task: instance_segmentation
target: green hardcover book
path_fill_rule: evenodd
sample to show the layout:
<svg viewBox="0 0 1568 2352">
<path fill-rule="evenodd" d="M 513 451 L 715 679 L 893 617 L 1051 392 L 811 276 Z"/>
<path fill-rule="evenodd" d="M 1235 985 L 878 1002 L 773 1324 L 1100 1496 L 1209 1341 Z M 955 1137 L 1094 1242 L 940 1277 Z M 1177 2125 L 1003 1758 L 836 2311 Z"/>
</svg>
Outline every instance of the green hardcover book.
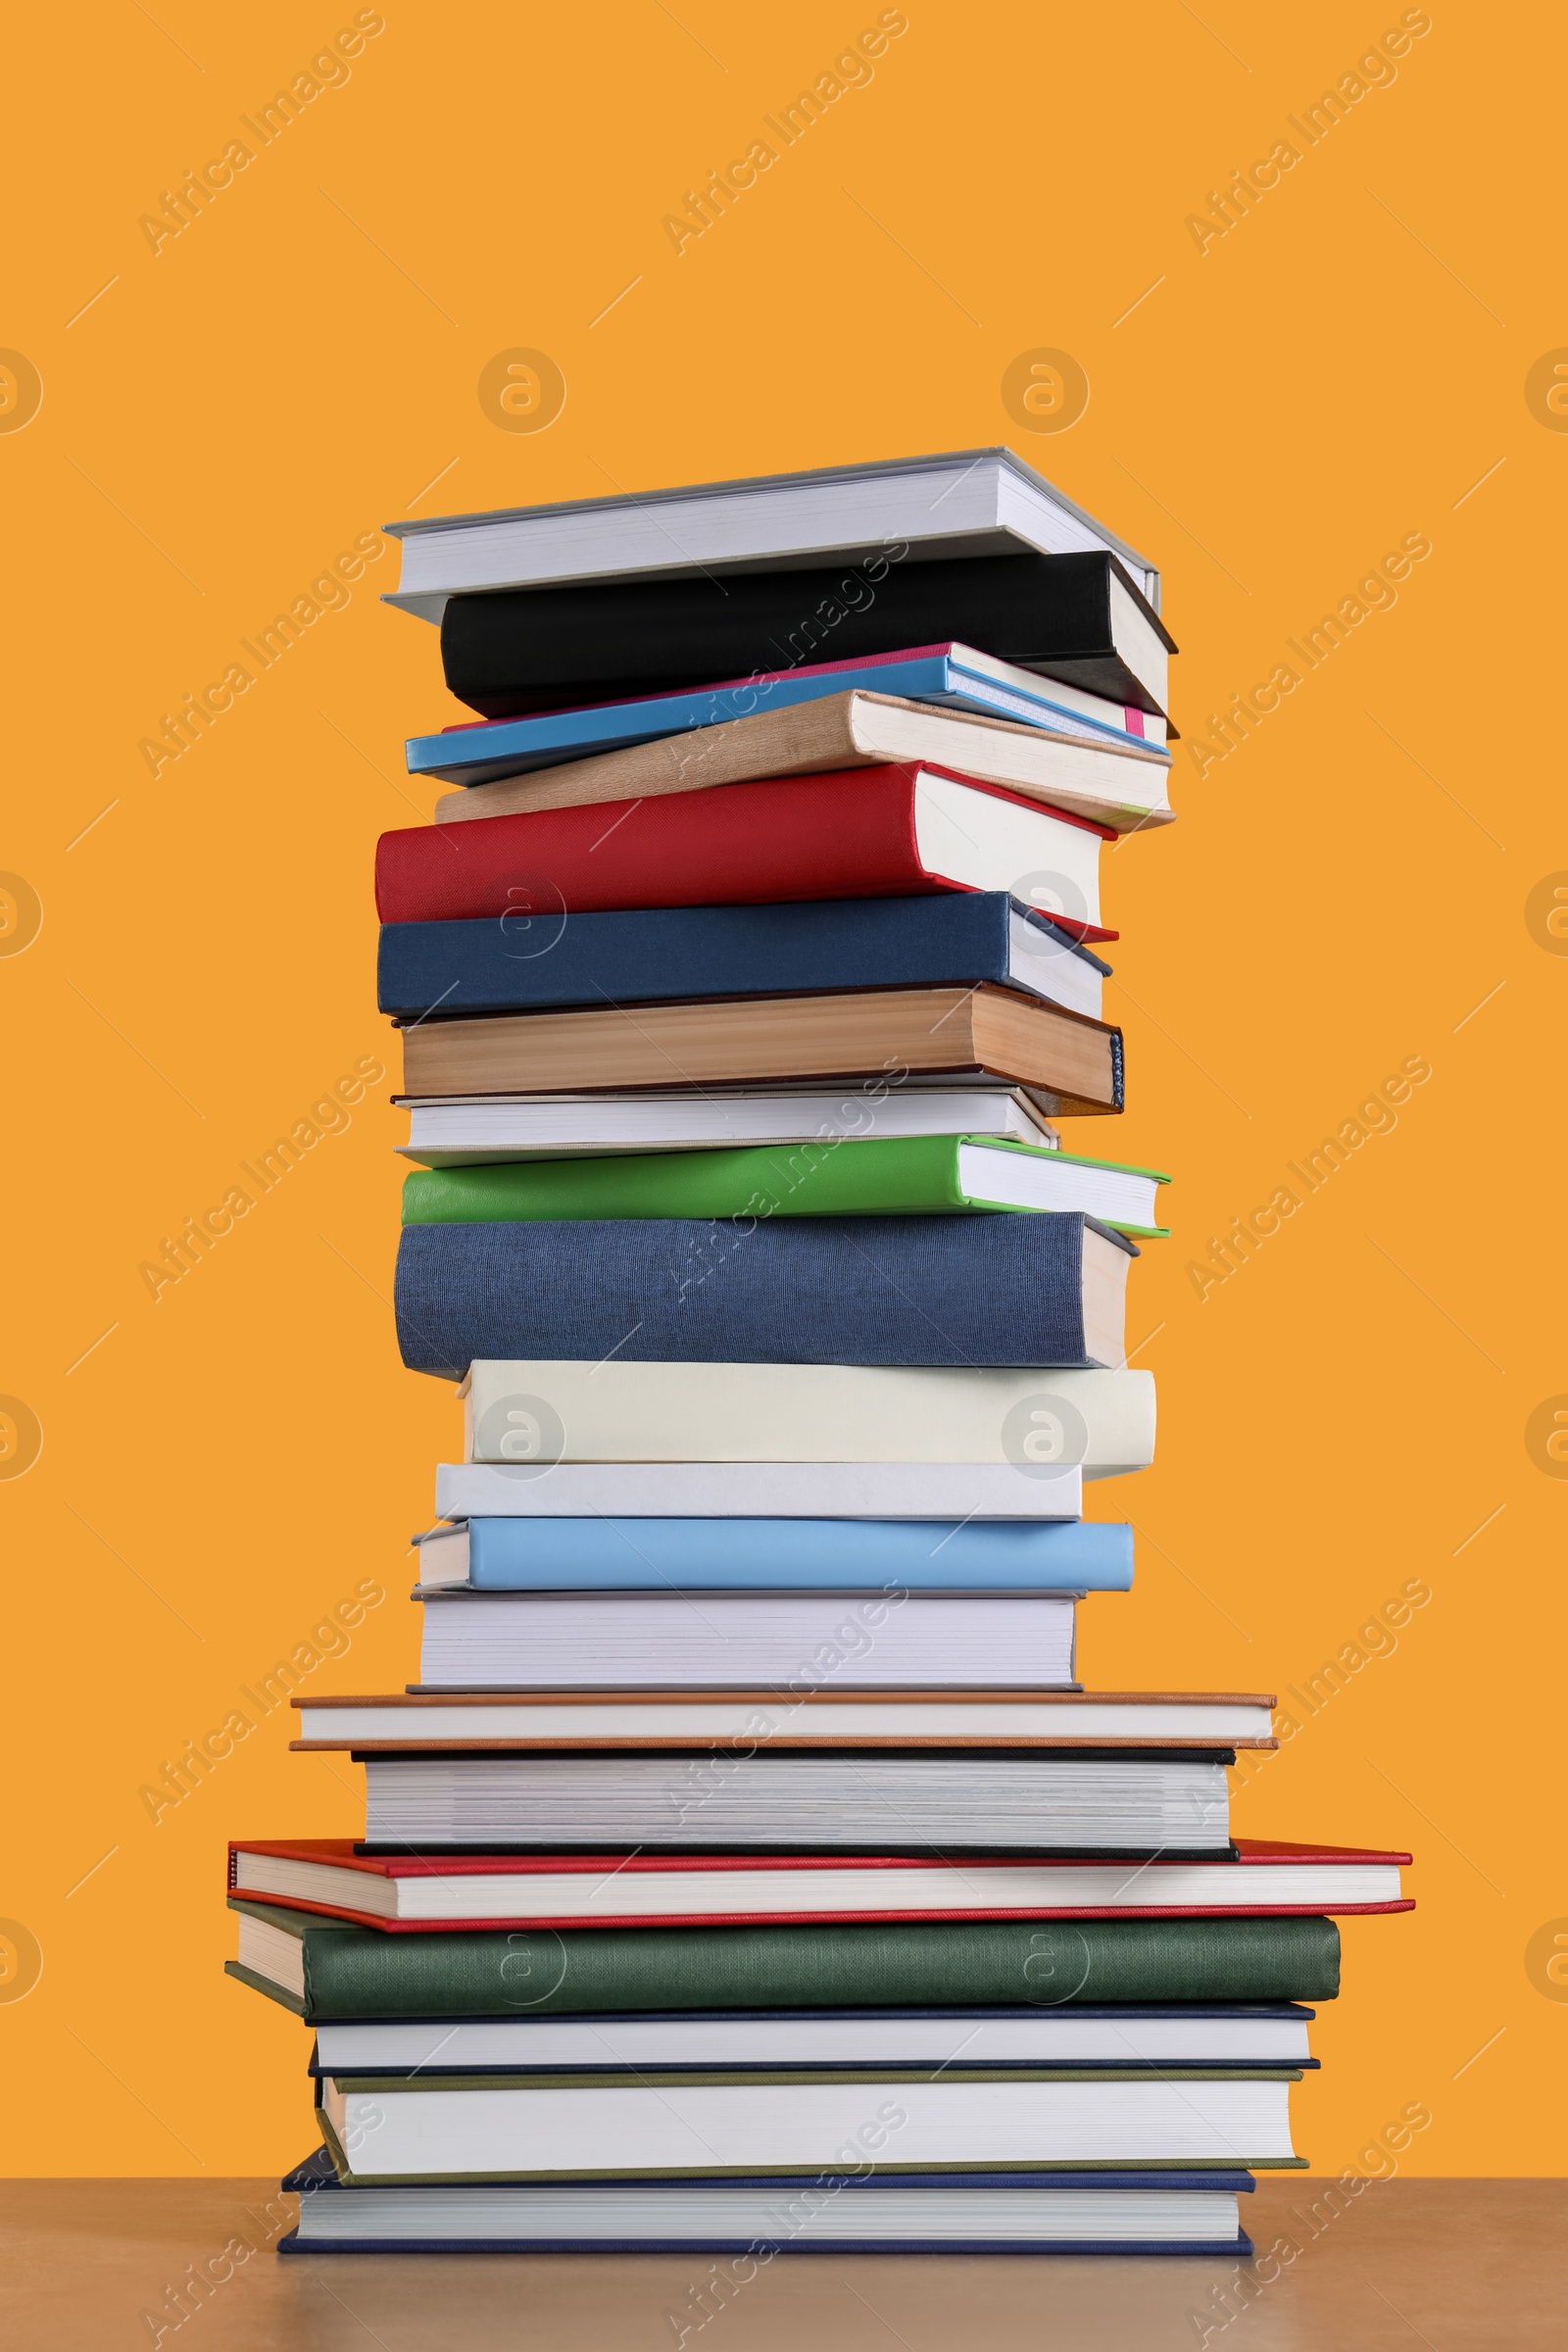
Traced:
<svg viewBox="0 0 1568 2352">
<path fill-rule="evenodd" d="M 843 1216 L 1017 1212 L 1081 1212 L 1133 1237 L 1166 1238 L 1155 1217 L 1158 1188 L 1170 1180 L 1163 1174 L 989 1137 L 954 1136 L 823 1140 L 791 1147 L 749 1147 L 495 1164 L 416 1171 L 404 1183 L 404 1224 L 664 1218 L 744 1220 L 774 1216 Z"/>
<path fill-rule="evenodd" d="M 315 2024 L 343 2020 L 816 2008 L 984 2007 L 1325 2000 L 1338 1995 L 1340 1939 L 1335 1922 L 1322 1916 L 798 1924 L 705 1928 L 394 1934 L 232 1895 L 228 1906 L 240 1915 L 240 1957 L 226 1971 Z"/>
</svg>

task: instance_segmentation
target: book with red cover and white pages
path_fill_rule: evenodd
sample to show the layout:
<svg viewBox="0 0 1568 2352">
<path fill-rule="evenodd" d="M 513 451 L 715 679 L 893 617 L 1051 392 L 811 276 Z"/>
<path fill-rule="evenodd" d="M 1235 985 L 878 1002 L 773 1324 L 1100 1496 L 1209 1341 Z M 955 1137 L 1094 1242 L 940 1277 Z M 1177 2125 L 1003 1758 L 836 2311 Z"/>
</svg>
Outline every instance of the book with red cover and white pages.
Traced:
<svg viewBox="0 0 1568 2352">
<path fill-rule="evenodd" d="M 1048 1918 L 1357 1915 L 1410 1910 L 1398 1877 L 1409 1853 L 1250 1839 L 1237 1840 L 1230 1858 L 1193 1862 L 1086 1862 L 1034 1857 L 997 1860 L 772 1854 L 648 1855 L 365 1855 L 347 1839 L 233 1840 L 229 1848 L 229 1888 L 238 1895 L 396 1933 L 633 1927 Z"/>
<path fill-rule="evenodd" d="M 502 917 L 517 935 L 513 945 L 540 954 L 563 914 L 1005 891 L 1082 940 L 1109 938 L 1100 921 L 1100 851 L 1115 834 L 1088 818 L 1050 808 L 1001 784 L 980 782 L 932 763 L 906 762 L 487 817 L 456 827 L 444 823 L 387 831 L 376 844 L 376 902 L 383 924 Z"/>
</svg>

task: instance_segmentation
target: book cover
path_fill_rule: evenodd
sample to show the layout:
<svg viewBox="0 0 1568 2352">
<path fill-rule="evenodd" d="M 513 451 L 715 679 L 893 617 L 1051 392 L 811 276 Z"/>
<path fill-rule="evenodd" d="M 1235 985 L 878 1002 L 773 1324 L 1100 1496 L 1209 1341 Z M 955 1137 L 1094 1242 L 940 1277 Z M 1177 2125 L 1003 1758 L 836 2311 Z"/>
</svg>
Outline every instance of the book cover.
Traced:
<svg viewBox="0 0 1568 2352">
<path fill-rule="evenodd" d="M 1132 1588 L 1134 1562 L 1132 1529 L 1124 1524 L 1002 1521 L 952 1522 L 815 1519 L 617 1519 L 592 1515 L 572 1518 L 475 1518 L 466 1523 L 466 1564 L 469 1583 L 486 1591 L 544 1589 L 841 1589 L 847 1592 L 894 1589 L 1123 1592 Z"/>
<path fill-rule="evenodd" d="M 405 1096 L 472 1096 L 795 1083 L 852 1076 L 868 1093 L 917 1073 L 985 1073 L 1027 1089 L 1047 1117 L 1119 1112 L 1123 1103 L 1123 1054 L 1118 1028 L 988 982 L 971 989 L 895 988 L 852 993 L 693 1001 L 418 1021 L 401 1031 Z"/>
<path fill-rule="evenodd" d="M 734 574 L 720 584 L 702 572 L 654 582 L 633 578 L 453 597 L 441 619 L 441 651 L 447 687 L 459 699 L 490 718 L 701 686 L 714 674 L 745 675 L 777 667 L 781 648 L 812 648 L 828 635 L 818 614 L 825 607 L 835 613 L 830 642 L 842 658 L 887 655 L 907 647 L 956 640 L 1103 699 L 1126 732 L 1128 717 L 1163 710 L 1152 654 L 1174 651 L 1168 634 L 1109 552 L 954 558 L 939 565 L 890 564 L 879 581 L 846 582 L 843 568 Z M 1118 606 L 1127 600 L 1141 645 L 1118 649 Z"/>
<path fill-rule="evenodd" d="M 1016 1200 L 969 1192 L 960 1181 L 963 1149 L 988 1139 L 937 1136 L 845 1141 L 792 1152 L 760 1147 L 559 1161 L 519 1162 L 410 1173 L 402 1190 L 403 1225 L 498 1223 L 551 1219 L 690 1218 L 729 1220 L 777 1216 L 1050 1213 Z M 1124 1169 L 1061 1152 L 1005 1145 L 989 1147 L 1067 1188 L 1075 1175 L 1095 1171 L 1168 1181 L 1152 1171 Z M 1137 1238 L 1167 1238 L 1160 1226 L 1102 1216 L 1099 1221 Z M 990 1172 L 1004 1183 L 1012 1171 L 999 1158 Z M 1061 1204 L 1067 1211 L 1079 1206 L 1068 1194 Z"/>
<path fill-rule="evenodd" d="M 547 905 L 530 912 L 517 904 L 483 916 L 401 920 L 381 927 L 377 956 L 378 1008 L 399 1019 L 700 998 L 834 993 L 894 987 L 967 986 L 988 982 L 1100 1017 L 1102 984 L 1111 968 L 1056 922 L 989 893 L 789 905 L 710 906 L 564 914 Z"/>
<path fill-rule="evenodd" d="M 1127 735 L 1112 737 L 1064 716 L 1042 679 L 1038 692 L 1001 682 L 963 659 L 966 648 L 921 648 L 887 660 L 808 664 L 756 677 L 723 679 L 700 689 L 526 717 L 473 722 L 406 741 L 408 772 L 459 784 L 480 784 L 583 757 L 861 689 L 1029 725 L 1052 738 L 1055 765 L 1069 784 L 1116 798 L 1118 784 L 1097 779 L 1096 761 L 1124 761 L 1166 769 L 1169 756 Z"/>
<path fill-rule="evenodd" d="M 461 1378 L 474 1358 L 567 1356 L 597 1361 L 613 1354 L 634 1361 L 729 1360 L 805 1363 L 1100 1367 L 1122 1361 L 1120 1281 L 1136 1246 L 1079 1216 L 932 1216 L 743 1219 L 734 1223 L 672 1219 L 410 1226 L 401 1233 L 395 1287 L 398 1335 L 405 1364 L 438 1377 Z"/>
<path fill-rule="evenodd" d="M 332 2020 L 500 2017 L 517 2013 L 589 2015 L 661 2010 L 751 2011 L 773 2008 L 1049 2005 L 1334 1999 L 1340 1990 L 1340 1933 L 1332 1918 L 1319 1914 L 1149 1915 L 1076 1919 L 1063 1931 L 1042 1930 L 1039 1918 L 762 1922 L 737 1925 L 577 1927 L 567 1947 L 550 1928 L 457 1930 L 350 1920 L 230 1893 L 229 1908 L 257 1917 L 301 1945 L 304 1990 L 291 1996 L 275 1981 L 229 1961 L 225 1969 L 315 2024 Z"/>
</svg>

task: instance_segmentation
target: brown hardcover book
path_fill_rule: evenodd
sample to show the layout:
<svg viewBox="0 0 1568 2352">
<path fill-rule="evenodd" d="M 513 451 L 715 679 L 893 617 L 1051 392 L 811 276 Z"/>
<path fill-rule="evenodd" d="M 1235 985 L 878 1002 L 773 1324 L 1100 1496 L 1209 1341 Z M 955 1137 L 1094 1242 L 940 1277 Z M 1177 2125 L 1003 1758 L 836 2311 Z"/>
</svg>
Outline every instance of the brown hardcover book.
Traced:
<svg viewBox="0 0 1568 2352">
<path fill-rule="evenodd" d="M 436 803 L 435 821 L 443 824 L 502 814 L 603 803 L 853 767 L 923 760 L 1016 792 L 1123 833 L 1173 819 L 1167 797 L 1168 761 L 1158 754 L 857 690 L 446 794 Z"/>
<path fill-rule="evenodd" d="M 851 994 L 716 1000 L 418 1022 L 403 1031 L 404 1094 L 413 1097 L 510 1095 L 777 1083 L 874 1074 L 880 1083 L 896 1085 L 899 1068 L 921 1073 L 987 1073 L 1028 1088 L 1050 1115 L 1107 1113 L 1123 1108 L 1120 1030 L 996 986 L 975 989 L 893 989 Z"/>
</svg>

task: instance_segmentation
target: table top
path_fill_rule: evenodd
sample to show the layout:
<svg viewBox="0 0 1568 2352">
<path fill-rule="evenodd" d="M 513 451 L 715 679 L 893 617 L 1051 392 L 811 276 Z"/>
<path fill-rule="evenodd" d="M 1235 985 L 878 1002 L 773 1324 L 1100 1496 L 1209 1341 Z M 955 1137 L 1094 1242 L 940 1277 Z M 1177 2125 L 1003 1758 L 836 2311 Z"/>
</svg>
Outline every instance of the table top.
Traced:
<svg viewBox="0 0 1568 2352">
<path fill-rule="evenodd" d="M 1246 2208 L 1257 2258 L 783 2256 L 739 2283 L 725 2261 L 684 2256 L 323 2256 L 278 2259 L 271 2247 L 292 2225 L 294 2204 L 267 2180 L 14 2180 L 0 2183 L 0 2286 L 4 2341 L 21 2352 L 95 2352 L 122 2342 L 223 2352 L 860 2352 L 1011 2351 L 1060 2345 L 1082 2352 L 1298 2352 L 1334 2345 L 1365 2352 L 1560 2350 L 1568 2296 L 1568 2180 L 1474 2180 L 1369 2182 L 1351 2199 L 1322 2177 L 1261 2178 Z M 177 2327 L 179 2306 L 168 2298 L 195 2265 L 223 2278 Z"/>
</svg>

